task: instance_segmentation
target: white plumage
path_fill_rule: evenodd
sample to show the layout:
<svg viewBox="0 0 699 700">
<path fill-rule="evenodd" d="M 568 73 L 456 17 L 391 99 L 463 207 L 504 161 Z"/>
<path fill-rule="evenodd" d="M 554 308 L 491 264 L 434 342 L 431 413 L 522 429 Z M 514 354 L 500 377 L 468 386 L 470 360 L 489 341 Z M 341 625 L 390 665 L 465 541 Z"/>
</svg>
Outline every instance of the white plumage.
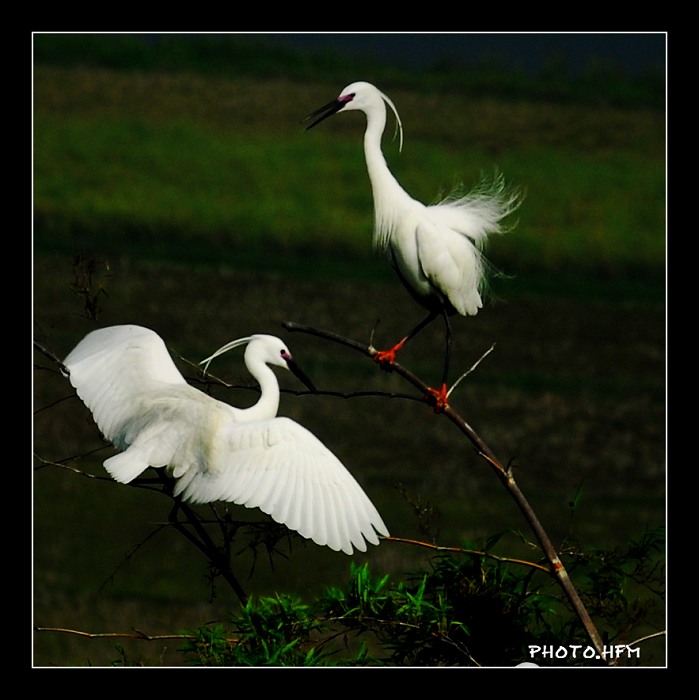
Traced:
<svg viewBox="0 0 699 700">
<path fill-rule="evenodd" d="M 309 129 L 330 116 L 341 111 L 359 110 L 366 115 L 366 129 L 364 137 L 364 152 L 373 195 L 375 213 L 373 242 L 376 247 L 387 252 L 397 274 L 414 299 L 429 311 L 429 315 L 389 351 L 380 352 L 377 359 L 391 363 L 404 343 L 440 314 L 444 315 L 447 328 L 447 347 L 450 341 L 449 315 L 456 313 L 463 316 L 475 315 L 481 307 L 486 265 L 481 251 L 488 236 L 502 231 L 501 221 L 518 206 L 520 196 L 515 192 L 506 192 L 502 178 L 496 178 L 491 186 L 482 186 L 463 196 L 451 196 L 435 204 L 427 206 L 411 197 L 399 184 L 389 169 L 381 149 L 381 140 L 386 124 L 386 104 L 391 108 L 396 118 L 402 148 L 403 134 L 401 121 L 393 102 L 382 92 L 368 82 L 355 82 L 344 88 L 337 98 L 309 115 Z"/>
<path fill-rule="evenodd" d="M 262 389 L 257 403 L 246 409 L 234 408 L 190 386 L 177 369 L 162 339 L 154 331 L 131 324 L 91 331 L 63 361 L 79 396 L 90 410 L 101 432 L 120 452 L 103 463 L 114 480 L 128 484 L 150 466 L 161 468 L 177 480 L 174 493 L 190 503 L 226 501 L 262 510 L 278 522 L 321 545 L 352 555 L 353 548 L 366 552 L 366 543 L 379 544 L 377 533 L 388 537 L 388 531 L 375 507 L 345 466 L 311 432 L 289 418 L 277 417 L 280 395 L 279 384 L 268 364 L 290 369 L 304 378 L 282 340 L 268 335 L 255 335 L 226 344 L 205 362 L 236 346 L 246 344 L 245 364 Z"/>
</svg>

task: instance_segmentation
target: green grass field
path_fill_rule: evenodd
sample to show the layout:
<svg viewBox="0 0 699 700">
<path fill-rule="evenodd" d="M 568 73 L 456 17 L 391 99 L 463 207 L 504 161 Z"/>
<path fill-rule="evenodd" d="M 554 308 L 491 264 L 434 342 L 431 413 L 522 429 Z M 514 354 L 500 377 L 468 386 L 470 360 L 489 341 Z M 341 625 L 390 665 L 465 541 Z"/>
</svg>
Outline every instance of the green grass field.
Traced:
<svg viewBox="0 0 699 700">
<path fill-rule="evenodd" d="M 196 362 L 230 339 L 259 331 L 282 335 L 320 388 L 329 391 L 409 391 L 407 387 L 361 358 L 317 339 L 283 332 L 281 321 L 297 321 L 366 341 L 376 326 L 376 344 L 393 342 L 422 315 L 371 248 L 371 197 L 361 149 L 362 119 L 358 114 L 339 116 L 306 134 L 300 120 L 350 82 L 241 75 L 232 77 L 191 70 L 113 69 L 45 59 L 34 67 L 34 221 L 33 314 L 36 339 L 62 357 L 91 329 L 74 276 L 74 254 L 85 253 L 97 259 L 95 278 L 101 285 L 99 324 L 136 323 L 156 329 L 177 355 Z M 460 180 L 468 186 L 497 168 L 527 194 L 514 231 L 491 242 L 490 258 L 507 276 L 494 280 L 494 297 L 476 318 L 455 320 L 456 371 L 463 371 L 495 342 L 495 350 L 454 395 L 456 406 L 499 455 L 517 460 L 519 483 L 557 545 L 570 537 L 591 546 L 614 546 L 665 519 L 665 113 L 653 107 L 483 98 L 436 91 L 421 109 L 415 88 L 397 78 L 381 86 L 398 105 L 406 133 L 404 152 L 385 137 L 384 151 L 399 180 L 416 196 L 428 200 Z M 168 517 L 165 499 L 104 480 L 91 479 L 37 462 L 34 474 L 34 623 L 93 631 L 124 631 L 134 627 L 156 635 L 222 618 L 237 602 L 221 584 L 211 602 L 205 562 L 192 547 L 169 531 L 147 538 Z M 416 519 L 402 492 L 433 506 L 439 543 L 454 546 L 504 529 L 525 530 L 525 522 L 493 476 L 456 432 L 418 402 L 374 398 L 300 397 L 284 394 L 281 412 L 300 421 L 333 447 L 369 493 L 395 536 L 419 537 Z M 34 450 L 43 460 L 56 461 L 100 450 L 74 463 L 100 477 L 108 450 L 67 382 L 41 355 L 36 356 Z M 295 540 L 288 559 L 256 560 L 240 557 L 241 578 L 254 593 L 281 591 L 309 595 L 348 576 L 349 558 Z M 114 642 L 43 633 L 34 636 L 34 662 L 39 665 L 108 665 L 118 657 Z M 427 563 L 427 554 L 387 542 L 358 559 L 395 577 Z M 437 322 L 406 351 L 404 363 L 427 379 L 439 374 L 443 333 Z M 234 405 L 253 401 L 240 356 L 230 355 L 218 368 L 238 389 L 219 394 Z M 156 665 L 180 663 L 175 644 L 123 643 L 130 658 Z M 517 536 L 503 540 L 501 554 L 522 553 Z M 582 498 L 574 515 L 568 504 L 582 483 Z M 185 376 L 195 379 L 191 366 L 177 359 Z M 285 390 L 299 390 L 292 378 L 282 377 Z"/>
<path fill-rule="evenodd" d="M 207 79 L 197 75 L 167 75 L 39 67 L 35 74 L 35 243 L 37 252 L 51 250 L 70 253 L 78 246 L 113 254 L 136 248 L 141 256 L 236 265 L 234 250 L 261 255 L 269 265 L 269 249 L 279 252 L 279 258 L 351 256 L 359 261 L 370 259 L 371 199 L 361 148 L 362 116 L 344 115 L 306 134 L 300 122 L 307 111 L 339 91 L 334 85 L 298 85 L 293 82 Z M 403 154 L 385 137 L 384 149 L 397 177 L 414 196 L 429 202 L 459 183 L 470 188 L 499 169 L 511 185 L 524 189 L 527 201 L 518 214 L 516 233 L 493 241 L 490 252 L 497 265 L 513 275 L 527 268 L 563 278 L 571 274 L 631 278 L 661 283 L 664 269 L 664 114 L 649 110 L 525 104 L 435 96 L 429 114 L 419 107 L 415 93 L 395 92 L 407 135 Z"/>
</svg>

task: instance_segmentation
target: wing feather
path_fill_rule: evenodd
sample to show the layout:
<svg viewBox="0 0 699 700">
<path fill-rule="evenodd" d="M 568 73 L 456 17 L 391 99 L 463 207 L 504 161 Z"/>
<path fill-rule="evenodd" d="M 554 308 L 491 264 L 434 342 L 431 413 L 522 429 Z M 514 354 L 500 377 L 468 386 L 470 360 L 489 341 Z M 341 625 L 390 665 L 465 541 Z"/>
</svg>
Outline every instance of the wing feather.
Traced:
<svg viewBox="0 0 699 700">
<path fill-rule="evenodd" d="M 306 537 L 315 538 L 316 543 L 327 546 L 328 538 L 327 530 L 322 515 L 324 497 L 323 488 L 316 478 L 315 474 L 305 474 L 303 480 L 304 498 L 299 500 L 308 503 L 309 507 L 303 509 L 301 513 L 303 533 Z"/>
<path fill-rule="evenodd" d="M 122 446 L 125 427 L 137 417 L 141 407 L 137 399 L 144 391 L 164 385 L 186 385 L 185 380 L 175 366 L 162 340 L 156 333 L 140 326 L 124 325 L 95 330 L 87 335 L 64 360 L 64 365 L 69 369 L 71 383 L 80 397 L 92 412 L 96 423 L 106 438 Z"/>
<path fill-rule="evenodd" d="M 326 497 L 321 488 L 319 487 L 315 489 L 313 504 L 314 502 L 314 508 L 308 510 L 309 524 L 308 522 L 309 531 L 318 533 L 317 538 L 322 541 L 322 545 L 328 545 L 333 539 L 329 515 L 327 511 L 328 502 Z"/>
<path fill-rule="evenodd" d="M 376 509 L 352 475 L 330 450 L 307 429 L 287 418 L 240 422 L 237 410 L 189 386 L 175 366 L 162 340 L 153 331 L 137 326 L 118 326 L 90 332 L 64 360 L 77 393 L 91 411 L 100 431 L 121 451 L 103 463 L 115 480 L 128 483 L 149 467 L 164 467 L 177 479 L 174 492 L 193 504 L 225 500 L 260 510 L 315 542 L 351 554 L 354 548 L 365 552 L 367 542 L 378 544 L 377 534 L 388 536 L 388 531 Z"/>
<path fill-rule="evenodd" d="M 481 253 L 468 237 L 460 234 L 445 226 L 440 226 L 428 221 L 423 221 L 416 231 L 416 240 L 418 256 L 423 274 L 430 282 L 452 305 L 460 315 L 475 315 L 482 306 L 482 300 L 479 291 L 483 276 L 483 262 Z"/>
<path fill-rule="evenodd" d="M 328 545 L 333 549 L 338 551 L 342 548 L 342 544 L 345 539 L 344 532 L 344 527 L 340 514 L 341 510 L 338 506 L 336 489 L 328 489 L 328 494 L 325 507 L 326 517 L 325 524 L 328 534 Z"/>
<path fill-rule="evenodd" d="M 236 422 L 231 421 L 222 426 L 216 440 L 220 443 L 217 450 L 223 462 L 214 471 L 202 462 L 178 481 L 175 491 L 187 501 L 198 503 L 227 500 L 252 508 L 258 507 L 273 518 L 319 544 L 326 544 L 334 549 L 351 553 L 353 546 L 361 551 L 366 551 L 365 538 L 372 543 L 378 543 L 377 533 L 388 536 L 388 531 L 374 506 L 354 478 L 332 452 L 311 433 L 290 419 L 279 417 L 268 421 Z"/>
</svg>

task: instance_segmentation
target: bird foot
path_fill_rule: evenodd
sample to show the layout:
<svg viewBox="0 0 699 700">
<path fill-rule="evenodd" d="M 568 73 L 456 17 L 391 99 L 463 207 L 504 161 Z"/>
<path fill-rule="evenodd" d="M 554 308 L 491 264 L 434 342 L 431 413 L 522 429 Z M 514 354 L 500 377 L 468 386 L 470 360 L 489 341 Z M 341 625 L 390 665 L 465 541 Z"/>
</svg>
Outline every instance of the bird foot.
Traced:
<svg viewBox="0 0 699 700">
<path fill-rule="evenodd" d="M 395 361 L 397 353 L 401 349 L 407 338 L 403 338 L 401 341 L 388 350 L 380 351 L 376 351 L 373 357 L 374 361 L 381 366 L 382 369 L 386 370 L 390 370 Z"/>
<path fill-rule="evenodd" d="M 440 389 L 428 388 L 426 393 L 425 398 L 433 407 L 435 413 L 441 413 L 448 405 L 448 395 L 446 383 L 443 383 Z"/>
</svg>

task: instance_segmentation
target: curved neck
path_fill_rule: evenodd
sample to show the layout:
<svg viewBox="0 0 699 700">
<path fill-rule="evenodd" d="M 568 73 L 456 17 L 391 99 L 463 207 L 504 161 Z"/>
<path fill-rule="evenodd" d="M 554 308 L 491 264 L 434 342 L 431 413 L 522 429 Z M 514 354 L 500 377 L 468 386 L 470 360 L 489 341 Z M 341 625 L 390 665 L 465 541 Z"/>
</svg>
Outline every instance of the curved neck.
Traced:
<svg viewBox="0 0 699 700">
<path fill-rule="evenodd" d="M 381 102 L 381 108 L 367 114 L 367 125 L 364 136 L 364 150 L 367 169 L 372 186 L 375 189 L 384 185 L 389 181 L 395 179 L 389 169 L 381 148 L 382 137 L 386 124 L 386 108 Z"/>
<path fill-rule="evenodd" d="M 252 406 L 246 409 L 238 409 L 240 417 L 244 420 L 249 421 L 270 419 L 276 417 L 278 411 L 280 399 L 280 390 L 278 381 L 271 368 L 261 361 L 249 361 L 246 356 L 245 363 L 248 370 L 257 381 L 261 392 L 259 400 Z"/>
<path fill-rule="evenodd" d="M 367 126 L 364 137 L 364 150 L 367 169 L 372 188 L 375 212 L 374 231 L 374 244 L 380 248 L 385 248 L 394 230 L 397 208 L 410 197 L 401 187 L 390 170 L 381 149 L 381 142 L 386 123 L 386 107 L 382 105 L 382 109 L 373 112 L 367 116 Z"/>
</svg>

